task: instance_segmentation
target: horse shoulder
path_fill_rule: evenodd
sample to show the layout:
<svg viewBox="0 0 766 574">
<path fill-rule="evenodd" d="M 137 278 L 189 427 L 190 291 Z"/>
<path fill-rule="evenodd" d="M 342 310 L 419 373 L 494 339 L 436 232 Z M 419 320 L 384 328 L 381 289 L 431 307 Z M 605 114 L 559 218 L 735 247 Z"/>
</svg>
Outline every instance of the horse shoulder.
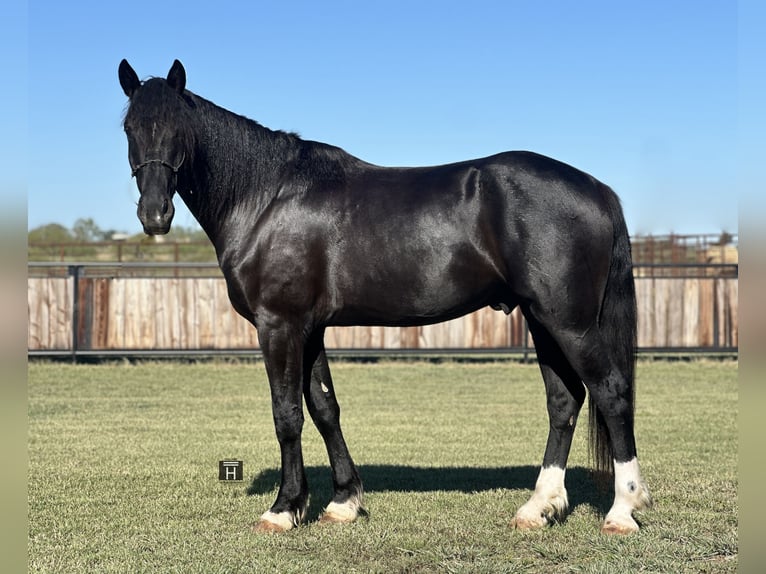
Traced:
<svg viewBox="0 0 766 574">
<path fill-rule="evenodd" d="M 328 218 L 308 211 L 300 202 L 284 201 L 276 204 L 247 231 L 242 233 L 242 238 L 220 263 L 227 282 L 230 298 L 237 311 L 248 318 L 265 314 L 288 319 L 313 314 L 317 299 L 322 297 L 327 279 L 327 261 L 331 234 L 328 230 Z"/>
</svg>

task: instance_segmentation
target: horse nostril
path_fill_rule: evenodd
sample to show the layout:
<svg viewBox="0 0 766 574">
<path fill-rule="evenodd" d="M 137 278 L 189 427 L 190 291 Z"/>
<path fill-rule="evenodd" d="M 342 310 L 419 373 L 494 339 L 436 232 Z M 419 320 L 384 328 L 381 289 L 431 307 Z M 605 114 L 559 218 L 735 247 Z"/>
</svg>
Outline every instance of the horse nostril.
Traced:
<svg viewBox="0 0 766 574">
<path fill-rule="evenodd" d="M 168 211 L 169 204 L 167 199 L 163 199 L 162 208 L 161 207 L 162 215 L 166 215 Z"/>
</svg>

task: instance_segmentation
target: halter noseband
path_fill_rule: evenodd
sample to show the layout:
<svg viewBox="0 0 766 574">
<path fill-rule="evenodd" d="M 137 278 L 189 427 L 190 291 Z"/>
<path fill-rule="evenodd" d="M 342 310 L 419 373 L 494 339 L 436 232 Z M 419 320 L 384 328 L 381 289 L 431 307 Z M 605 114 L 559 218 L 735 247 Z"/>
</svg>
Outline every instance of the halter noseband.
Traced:
<svg viewBox="0 0 766 574">
<path fill-rule="evenodd" d="M 153 163 L 157 163 L 164 167 L 169 168 L 173 174 L 177 174 L 179 170 L 185 159 L 185 152 L 177 166 L 174 166 L 168 162 L 164 160 L 160 159 L 150 159 L 143 162 L 139 164 L 139 165 L 132 169 L 132 177 L 135 177 L 140 170 L 145 167 Z"/>
</svg>

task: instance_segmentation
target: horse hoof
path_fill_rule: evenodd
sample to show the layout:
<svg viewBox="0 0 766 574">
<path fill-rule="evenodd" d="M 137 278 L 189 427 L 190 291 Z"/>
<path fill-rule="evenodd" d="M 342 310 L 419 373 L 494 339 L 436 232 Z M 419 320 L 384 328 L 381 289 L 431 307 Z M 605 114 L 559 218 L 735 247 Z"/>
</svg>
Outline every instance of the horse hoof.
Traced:
<svg viewBox="0 0 766 574">
<path fill-rule="evenodd" d="M 357 518 L 359 514 L 359 502 L 350 500 L 345 503 L 338 503 L 332 502 L 327 506 L 319 520 L 319 524 L 348 524 L 354 522 Z"/>
<path fill-rule="evenodd" d="M 257 533 L 279 533 L 288 531 L 280 525 L 265 520 L 261 520 L 252 526 L 252 530 Z"/>
<path fill-rule="evenodd" d="M 613 520 L 606 520 L 601 529 L 602 534 L 613 535 L 628 535 L 639 531 L 639 526 L 631 517 L 630 520 L 620 522 Z"/>
<path fill-rule="evenodd" d="M 348 519 L 348 518 L 325 512 L 323 513 L 318 522 L 323 525 L 328 524 L 347 524 L 351 523 L 356 519 Z"/>
<path fill-rule="evenodd" d="M 274 513 L 267 511 L 262 515 L 260 519 L 253 527 L 253 532 L 264 533 L 276 533 L 285 532 L 295 527 L 295 524 L 292 513 L 288 512 Z"/>
<path fill-rule="evenodd" d="M 512 520 L 510 524 L 511 528 L 518 530 L 533 530 L 542 528 L 548 524 L 547 520 L 541 516 L 539 520 L 529 519 L 530 518 L 516 516 Z"/>
</svg>

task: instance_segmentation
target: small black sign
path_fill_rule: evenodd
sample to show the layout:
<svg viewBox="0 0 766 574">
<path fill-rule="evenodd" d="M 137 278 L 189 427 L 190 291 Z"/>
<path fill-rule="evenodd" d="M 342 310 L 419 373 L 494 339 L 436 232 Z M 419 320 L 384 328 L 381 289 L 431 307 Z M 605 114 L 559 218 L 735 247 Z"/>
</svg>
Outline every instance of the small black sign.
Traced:
<svg viewBox="0 0 766 574">
<path fill-rule="evenodd" d="M 239 460 L 223 460 L 219 462 L 219 480 L 224 481 L 242 481 L 244 473 L 243 468 L 243 461 Z"/>
</svg>

